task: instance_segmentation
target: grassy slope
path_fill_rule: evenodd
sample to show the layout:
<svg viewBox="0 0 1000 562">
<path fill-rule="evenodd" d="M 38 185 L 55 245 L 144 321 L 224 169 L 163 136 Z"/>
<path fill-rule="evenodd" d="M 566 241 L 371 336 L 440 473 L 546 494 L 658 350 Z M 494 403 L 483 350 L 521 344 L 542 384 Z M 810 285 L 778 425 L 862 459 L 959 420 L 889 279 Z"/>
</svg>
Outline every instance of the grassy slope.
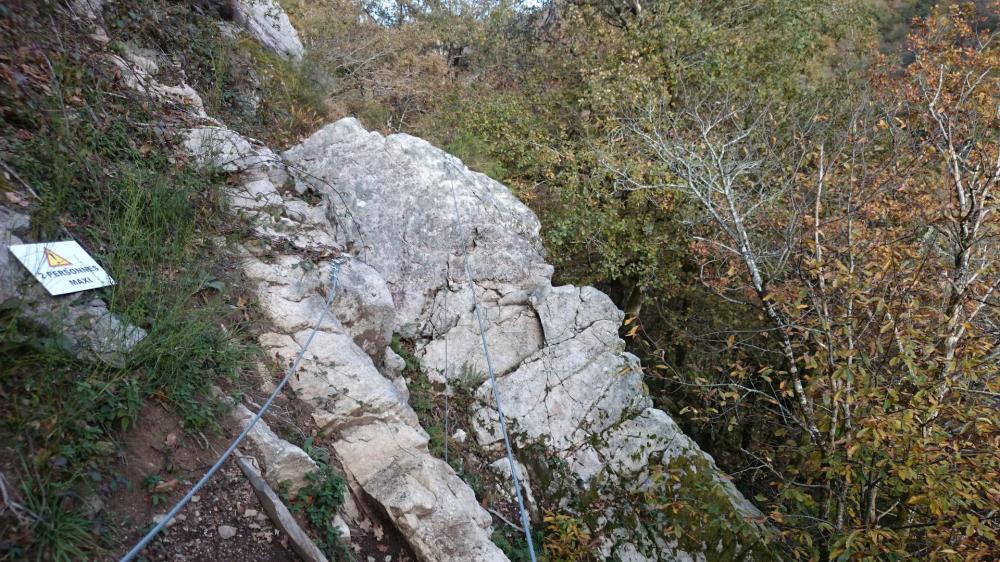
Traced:
<svg viewBox="0 0 1000 562">
<path fill-rule="evenodd" d="M 0 449 L 0 468 L 17 500 L 38 517 L 0 511 L 0 559 L 78 559 L 113 547 L 119 538 L 112 524 L 84 514 L 83 497 L 95 493 L 109 495 L 125 483 L 112 470 L 114 456 L 124 454 L 122 434 L 134 426 L 143 403 L 155 400 L 174 412 L 188 431 L 207 431 L 217 428 L 218 403 L 206 398 L 211 384 L 241 379 L 255 357 L 250 335 L 254 304 L 243 294 L 228 246 L 244 235 L 240 221 L 232 220 L 221 196 L 222 178 L 207 170 L 198 169 L 177 154 L 175 132 L 189 120 L 183 112 L 129 90 L 107 57 L 127 43 L 167 53 L 204 97 L 209 110 L 243 132 L 283 144 L 310 130 L 322 116 L 322 106 L 288 66 L 246 41 L 221 38 L 213 20 L 184 3 L 130 0 L 110 3 L 104 14 L 112 41 L 107 47 L 98 44 L 55 2 L 13 2 L 0 7 L 0 37 L 4 45 L 17 45 L 0 56 L 1 158 L 40 195 L 35 201 L 16 177 L 0 178 L 1 202 L 27 202 L 21 211 L 32 215 L 31 240 L 77 239 L 108 269 L 119 285 L 94 292 L 115 312 L 150 333 L 120 369 L 76 358 L 59 333 L 47 332 L 26 321 L 15 302 L 0 311 Z M 249 98 L 258 100 L 256 110 L 240 104 Z"/>
</svg>

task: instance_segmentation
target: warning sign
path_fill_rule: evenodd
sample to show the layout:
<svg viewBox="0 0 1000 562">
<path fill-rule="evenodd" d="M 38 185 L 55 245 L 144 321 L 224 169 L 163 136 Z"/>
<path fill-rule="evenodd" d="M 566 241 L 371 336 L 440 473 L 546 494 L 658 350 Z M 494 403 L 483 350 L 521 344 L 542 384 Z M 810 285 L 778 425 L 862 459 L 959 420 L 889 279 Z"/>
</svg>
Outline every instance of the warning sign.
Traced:
<svg viewBox="0 0 1000 562">
<path fill-rule="evenodd" d="M 74 240 L 35 244 L 11 245 L 10 250 L 14 255 L 52 295 L 59 295 L 114 285 L 114 281 L 96 261 Z"/>
<path fill-rule="evenodd" d="M 44 253 L 46 257 L 49 267 L 60 267 L 72 265 L 69 261 L 56 254 L 48 248 L 44 248 Z"/>
</svg>

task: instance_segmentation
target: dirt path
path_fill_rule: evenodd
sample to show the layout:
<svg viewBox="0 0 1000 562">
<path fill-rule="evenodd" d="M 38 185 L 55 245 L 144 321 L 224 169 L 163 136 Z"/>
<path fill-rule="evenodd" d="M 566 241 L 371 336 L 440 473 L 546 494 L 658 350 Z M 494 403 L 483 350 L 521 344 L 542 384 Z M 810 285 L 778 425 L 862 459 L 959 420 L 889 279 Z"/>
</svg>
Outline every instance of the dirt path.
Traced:
<svg viewBox="0 0 1000 562">
<path fill-rule="evenodd" d="M 174 416 L 157 404 L 145 406 L 140 416 L 138 427 L 124 436 L 123 455 L 118 461 L 119 474 L 131 485 L 120 486 L 107 498 L 106 517 L 123 535 L 121 543 L 123 551 L 138 540 L 157 516 L 167 511 L 209 467 L 234 436 L 233 428 L 227 426 L 221 434 L 200 436 L 184 433 Z M 146 551 L 146 558 L 151 561 L 239 560 L 243 562 L 273 562 L 299 559 L 287 546 L 287 540 L 264 513 L 252 487 L 231 459 Z"/>
</svg>

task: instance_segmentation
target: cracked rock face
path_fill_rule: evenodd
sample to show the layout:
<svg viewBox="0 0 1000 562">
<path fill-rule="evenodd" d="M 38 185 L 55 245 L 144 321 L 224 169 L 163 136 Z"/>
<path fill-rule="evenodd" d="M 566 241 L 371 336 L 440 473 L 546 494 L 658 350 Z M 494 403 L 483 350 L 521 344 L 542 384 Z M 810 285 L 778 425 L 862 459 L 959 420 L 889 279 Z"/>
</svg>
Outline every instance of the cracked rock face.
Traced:
<svg viewBox="0 0 1000 562">
<path fill-rule="evenodd" d="M 430 380 L 443 384 L 445 375 L 476 384 L 485 381 L 487 370 L 478 324 L 473 305 L 473 296 L 467 284 L 453 288 L 445 287 L 436 293 L 431 308 L 431 313 L 421 334 L 426 338 L 418 350 L 417 355 Z M 476 287 L 491 352 L 492 364 L 497 373 L 506 373 L 517 367 L 520 363 L 543 345 L 543 333 L 534 309 L 522 298 L 512 298 L 497 291 Z"/>
<path fill-rule="evenodd" d="M 287 15 L 276 0 L 234 0 L 232 4 L 234 11 L 234 19 L 253 37 L 266 48 L 288 59 L 297 61 L 301 60 L 304 54 L 304 48 L 296 30 L 291 24 Z"/>
<path fill-rule="evenodd" d="M 485 380 L 486 365 L 472 295 L 478 299 L 500 394 L 513 439 L 520 449 L 538 445 L 564 461 L 572 476 L 585 486 L 599 475 L 617 480 L 625 489 L 642 487 L 646 465 L 688 456 L 708 461 L 714 479 L 729 494 L 735 508 L 751 516 L 759 513 L 714 467 L 714 463 L 645 393 L 639 360 L 626 352 L 617 332 L 624 315 L 605 294 L 591 287 L 551 286 L 552 267 L 545 264 L 537 219 L 505 187 L 464 167 L 459 161 L 419 139 L 404 135 L 385 136 L 362 129 L 356 120 L 345 119 L 329 125 L 282 155 L 304 173 L 292 173 L 298 191 L 311 190 L 326 196 L 330 221 L 337 223 L 337 242 L 354 244 L 367 262 L 385 278 L 396 307 L 396 328 L 414 337 L 417 354 L 432 381 L 456 376 L 477 383 Z M 501 436 L 490 383 L 484 381 L 475 394 L 481 407 L 473 416 L 475 438 L 488 450 L 501 451 Z M 687 556 L 664 545 L 654 545 L 667 560 Z"/>
<path fill-rule="evenodd" d="M 359 260 L 351 260 L 340 270 L 340 284 L 329 314 L 319 326 L 299 369 L 289 384 L 298 398 L 312 407 L 316 428 L 330 435 L 333 452 L 341 462 L 353 492 L 377 503 L 406 539 L 417 557 L 426 561 L 506 561 L 501 551 L 489 540 L 491 517 L 480 507 L 471 489 L 443 462 L 429 455 L 428 437 L 408 403 L 405 389 L 379 372 L 376 361 L 389 373 L 400 368 L 398 356 L 385 355 L 396 317 L 396 306 L 385 278 L 377 269 Z M 259 337 L 262 347 L 282 365 L 290 365 L 307 342 L 324 307 L 330 290 L 329 259 L 343 247 L 335 239 L 339 230 L 328 218 L 329 199 L 312 205 L 294 196 L 283 196 L 275 187 L 275 178 L 286 172 L 285 163 L 260 145 L 222 128 L 203 128 L 190 131 L 185 146 L 203 163 L 221 167 L 238 176 L 245 185 L 255 183 L 260 197 L 247 198 L 240 190 L 231 199 L 253 222 L 261 243 L 247 246 L 243 262 L 244 271 L 253 284 L 262 307 L 272 317 L 274 330 Z M 271 247 L 284 248 L 280 253 L 270 251 Z"/>
<path fill-rule="evenodd" d="M 339 286 L 333 304 L 335 315 L 351 335 L 355 343 L 367 353 L 376 364 L 382 364 L 386 350 L 392 338 L 395 310 L 393 302 L 385 282 L 375 269 L 358 260 L 351 260 L 341 269 Z"/>
<path fill-rule="evenodd" d="M 313 190 L 324 195 L 330 203 L 329 217 L 336 227 L 336 241 L 341 247 L 354 246 L 360 259 L 375 268 L 386 281 L 396 307 L 396 327 L 422 320 L 422 314 L 447 276 L 454 279 L 461 271 L 461 264 L 451 262 L 466 247 L 489 244 L 481 259 L 469 262 L 475 278 L 509 285 L 526 280 L 531 271 L 546 279 L 552 269 L 543 262 L 538 219 L 512 195 L 508 189 L 484 175 L 469 171 L 460 161 L 420 139 L 403 134 L 386 137 L 363 129 L 357 120 L 348 117 L 325 127 L 281 155 L 302 172 L 294 175 L 298 191 Z"/>
</svg>

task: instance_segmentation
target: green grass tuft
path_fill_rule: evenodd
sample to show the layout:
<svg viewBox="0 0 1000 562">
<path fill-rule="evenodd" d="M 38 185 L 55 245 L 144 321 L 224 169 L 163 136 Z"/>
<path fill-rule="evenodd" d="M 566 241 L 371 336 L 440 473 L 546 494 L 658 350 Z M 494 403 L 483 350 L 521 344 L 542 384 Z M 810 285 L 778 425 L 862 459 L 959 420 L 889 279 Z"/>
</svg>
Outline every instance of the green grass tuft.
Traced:
<svg viewBox="0 0 1000 562">
<path fill-rule="evenodd" d="M 51 482 L 30 475 L 26 469 L 20 487 L 22 517 L 27 521 L 20 530 L 22 542 L 0 539 L 0 559 L 68 562 L 85 559 L 88 552 L 97 547 L 93 524 L 75 504 L 75 498 L 67 482 Z"/>
<path fill-rule="evenodd" d="M 91 533 L 91 521 L 72 500 L 102 478 L 119 450 L 120 432 L 134 428 L 144 402 L 156 401 L 177 414 L 186 430 L 216 429 L 223 402 L 211 397 L 210 386 L 250 369 L 257 352 L 245 335 L 244 303 L 231 291 L 232 260 L 223 241 L 239 233 L 240 225 L 230 225 L 222 191 L 222 176 L 190 164 L 180 153 L 174 131 L 183 128 L 185 115 L 128 89 L 106 57 L 61 11 L 44 16 L 31 4 L 0 23 L 5 41 L 35 46 L 12 54 L 14 64 L 26 72 L 22 81 L 0 81 L 0 157 L 38 193 L 40 200 L 33 203 L 31 240 L 76 239 L 111 273 L 118 285 L 82 296 L 103 299 L 112 312 L 149 333 L 117 367 L 79 354 L 59 330 L 44 329 L 15 303 L 0 312 L 0 396 L 9 406 L 0 409 L 0 451 L 24 459 L 27 468 L 19 475 L 22 503 L 42 516 L 42 522 L 29 524 L 7 513 L 0 514 L 0 559 L 84 559 L 108 544 L 105 537 Z"/>
</svg>

